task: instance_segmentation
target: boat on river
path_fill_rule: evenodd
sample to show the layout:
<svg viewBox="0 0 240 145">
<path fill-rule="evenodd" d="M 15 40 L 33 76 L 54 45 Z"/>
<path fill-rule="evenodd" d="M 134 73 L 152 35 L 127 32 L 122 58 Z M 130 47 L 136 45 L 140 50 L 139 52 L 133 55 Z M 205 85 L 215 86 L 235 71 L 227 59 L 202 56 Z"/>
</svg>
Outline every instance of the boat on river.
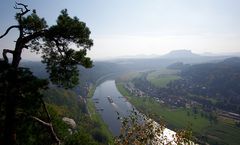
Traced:
<svg viewBox="0 0 240 145">
<path fill-rule="evenodd" d="M 108 101 L 111 103 L 113 103 L 113 99 L 109 96 L 107 96 Z"/>
</svg>

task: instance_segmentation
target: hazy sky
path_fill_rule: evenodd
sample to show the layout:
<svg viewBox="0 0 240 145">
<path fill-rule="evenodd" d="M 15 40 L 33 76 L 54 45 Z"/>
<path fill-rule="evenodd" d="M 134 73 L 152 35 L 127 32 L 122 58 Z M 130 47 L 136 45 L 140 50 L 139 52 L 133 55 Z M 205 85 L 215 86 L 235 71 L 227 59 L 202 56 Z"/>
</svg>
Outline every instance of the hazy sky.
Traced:
<svg viewBox="0 0 240 145">
<path fill-rule="evenodd" d="M 212 52 L 215 53 L 240 52 L 240 0 L 67 0 L 23 0 L 17 2 L 22 2 L 29 5 L 29 9 L 36 9 L 39 16 L 45 17 L 49 25 L 53 25 L 61 9 L 67 8 L 71 16 L 76 16 L 86 23 L 92 32 L 91 37 L 94 41 L 94 45 L 88 55 L 95 59 L 103 59 L 122 56 L 137 55 L 160 55 L 168 52 L 172 50 L 183 49 L 191 50 L 196 53 Z M 15 0 L 1 0 L 0 11 L 0 34 L 4 33 L 7 27 L 15 23 L 14 18 L 16 10 L 13 9 Z M 0 53 L 3 48 L 13 48 L 17 32 L 13 31 L 5 38 L 0 40 Z M 24 51 L 24 57 L 28 59 L 34 57 Z"/>
</svg>

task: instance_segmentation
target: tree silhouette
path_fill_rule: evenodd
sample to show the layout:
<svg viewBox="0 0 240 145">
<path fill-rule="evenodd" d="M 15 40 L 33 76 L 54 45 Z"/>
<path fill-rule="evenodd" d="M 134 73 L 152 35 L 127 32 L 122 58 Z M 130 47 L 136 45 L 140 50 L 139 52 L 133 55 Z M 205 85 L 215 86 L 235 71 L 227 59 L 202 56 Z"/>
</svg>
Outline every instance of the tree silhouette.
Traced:
<svg viewBox="0 0 240 145">
<path fill-rule="evenodd" d="M 0 99 L 5 107 L 0 106 L 0 108 L 4 108 L 5 115 L 4 134 L 4 143 L 10 145 L 15 144 L 16 140 L 16 112 L 21 103 L 26 102 L 34 104 L 37 99 L 45 109 L 46 113 L 48 114 L 46 107 L 38 90 L 45 89 L 47 85 L 46 81 L 40 80 L 33 76 L 31 72 L 28 69 L 19 67 L 22 51 L 24 49 L 28 49 L 34 52 L 41 53 L 43 60 L 42 62 L 46 64 L 46 68 L 50 75 L 50 80 L 59 86 L 67 88 L 71 88 L 78 84 L 78 74 L 77 65 L 81 65 L 87 68 L 92 67 L 92 62 L 90 58 L 85 56 L 93 44 L 93 40 L 90 37 L 90 31 L 84 22 L 82 22 L 76 17 L 71 18 L 68 14 L 66 9 L 62 10 L 57 19 L 56 24 L 49 27 L 45 19 L 38 16 L 34 9 L 30 15 L 26 14 L 30 12 L 27 5 L 20 3 L 16 3 L 14 9 L 21 11 L 16 14 L 15 18 L 18 23 L 19 24 L 10 26 L 3 35 L 0 36 L 0 39 L 6 36 L 12 29 L 16 29 L 19 31 L 19 35 L 15 43 L 15 49 L 3 49 L 3 58 L 0 62 Z M 60 145 L 60 141 L 57 137 L 53 129 L 51 122 L 47 122 L 28 114 L 31 118 L 48 127 L 52 135 Z M 12 54 L 12 59 L 10 63 L 7 54 Z M 22 111 L 26 111 L 26 108 L 22 107 Z M 48 121 L 50 121 L 50 116 L 48 115 Z M 31 83 L 35 81 L 35 84 Z M 31 99 L 25 99 L 29 97 Z"/>
</svg>

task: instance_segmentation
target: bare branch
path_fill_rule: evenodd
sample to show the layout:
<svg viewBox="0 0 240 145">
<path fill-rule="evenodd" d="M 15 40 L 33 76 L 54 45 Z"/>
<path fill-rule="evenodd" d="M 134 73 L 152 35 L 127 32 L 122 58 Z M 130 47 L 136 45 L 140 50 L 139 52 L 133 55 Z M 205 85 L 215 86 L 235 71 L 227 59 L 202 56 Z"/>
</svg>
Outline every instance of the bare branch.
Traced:
<svg viewBox="0 0 240 145">
<path fill-rule="evenodd" d="M 22 111 L 18 112 L 18 114 L 19 114 L 29 117 L 34 120 L 41 124 L 42 125 L 48 128 L 52 136 L 57 143 L 59 145 L 61 144 L 61 142 L 54 130 L 52 123 L 50 123 L 46 122 L 39 118 L 35 116 L 30 115 L 24 112 L 20 112 Z M 47 111 L 47 109 L 44 102 L 44 110 Z M 48 113 L 48 120 L 50 116 L 49 115 Z M 42 98 L 41 100 L 43 101 Z"/>
<path fill-rule="evenodd" d="M 34 116 L 31 116 L 31 118 L 37 121 L 43 125 L 46 126 L 51 127 L 53 125 L 50 123 L 48 123 Z"/>
<path fill-rule="evenodd" d="M 58 144 L 60 145 L 60 140 L 57 136 L 55 132 L 52 124 L 51 123 L 49 123 L 50 125 L 50 129 L 53 136 Z M 46 113 L 49 121 L 50 122 L 51 122 L 51 118 L 46 106 L 46 105 L 42 98 L 41 97 L 41 101 L 43 105 L 44 109 L 44 110 Z"/>
<path fill-rule="evenodd" d="M 23 8 L 16 7 L 18 6 L 15 4 L 14 9 L 18 9 L 22 11 L 20 12 L 23 12 Z"/>
<path fill-rule="evenodd" d="M 14 7 L 16 9 L 20 9 L 21 11 L 22 12 L 18 14 L 20 14 L 20 17 L 24 15 L 28 12 L 31 11 L 27 8 L 28 6 L 29 5 L 25 5 L 21 3 L 17 3 L 17 1 Z M 22 6 L 23 8 L 18 7 L 18 6 Z"/>
<path fill-rule="evenodd" d="M 28 10 L 27 7 L 29 6 L 21 3 L 17 3 L 16 1 L 16 4 L 22 6 L 27 10 Z"/>
<path fill-rule="evenodd" d="M 20 36 L 18 37 L 23 37 L 24 33 L 23 35 L 22 19 L 22 15 L 23 16 L 30 11 L 27 7 L 28 7 L 28 6 L 21 3 L 19 3 L 15 2 L 15 4 L 14 9 L 18 9 L 22 12 L 17 13 L 16 18 L 20 26 L 19 25 Z M 21 7 L 18 7 L 19 6 Z"/>
<path fill-rule="evenodd" d="M 45 126 L 49 128 L 51 132 L 51 133 L 58 145 L 62 144 L 61 143 L 60 139 L 58 138 L 55 132 L 51 123 L 48 123 L 34 116 L 31 116 L 31 118 L 35 120 Z"/>
<path fill-rule="evenodd" d="M 41 97 L 41 102 L 44 108 L 44 110 L 46 113 L 49 121 L 51 121 L 50 115 L 48 111 L 45 103 L 43 99 Z"/>
<path fill-rule="evenodd" d="M 9 53 L 13 54 L 15 52 L 13 50 L 5 49 L 4 48 L 2 54 L 5 62 L 8 63 L 8 60 L 7 53 Z"/>
<path fill-rule="evenodd" d="M 10 26 L 3 35 L 0 36 L 0 39 L 7 35 L 10 30 L 14 28 L 19 28 L 19 26 L 17 25 L 12 25 L 14 26 Z"/>
</svg>

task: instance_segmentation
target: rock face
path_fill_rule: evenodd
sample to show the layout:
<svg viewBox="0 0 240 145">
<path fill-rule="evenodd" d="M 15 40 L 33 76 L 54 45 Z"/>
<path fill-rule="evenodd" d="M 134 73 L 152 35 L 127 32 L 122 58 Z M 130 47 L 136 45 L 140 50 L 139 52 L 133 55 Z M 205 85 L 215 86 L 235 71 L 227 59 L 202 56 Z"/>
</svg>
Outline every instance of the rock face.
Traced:
<svg viewBox="0 0 240 145">
<path fill-rule="evenodd" d="M 69 124 L 69 126 L 71 129 L 75 129 L 76 127 L 76 122 L 72 119 L 67 117 L 63 117 L 62 119 L 64 123 L 65 122 L 68 126 Z"/>
<path fill-rule="evenodd" d="M 194 58 L 199 57 L 201 56 L 191 52 L 191 50 L 186 50 L 182 49 L 184 50 L 176 50 L 172 51 L 167 54 L 161 57 L 166 58 Z"/>
</svg>

